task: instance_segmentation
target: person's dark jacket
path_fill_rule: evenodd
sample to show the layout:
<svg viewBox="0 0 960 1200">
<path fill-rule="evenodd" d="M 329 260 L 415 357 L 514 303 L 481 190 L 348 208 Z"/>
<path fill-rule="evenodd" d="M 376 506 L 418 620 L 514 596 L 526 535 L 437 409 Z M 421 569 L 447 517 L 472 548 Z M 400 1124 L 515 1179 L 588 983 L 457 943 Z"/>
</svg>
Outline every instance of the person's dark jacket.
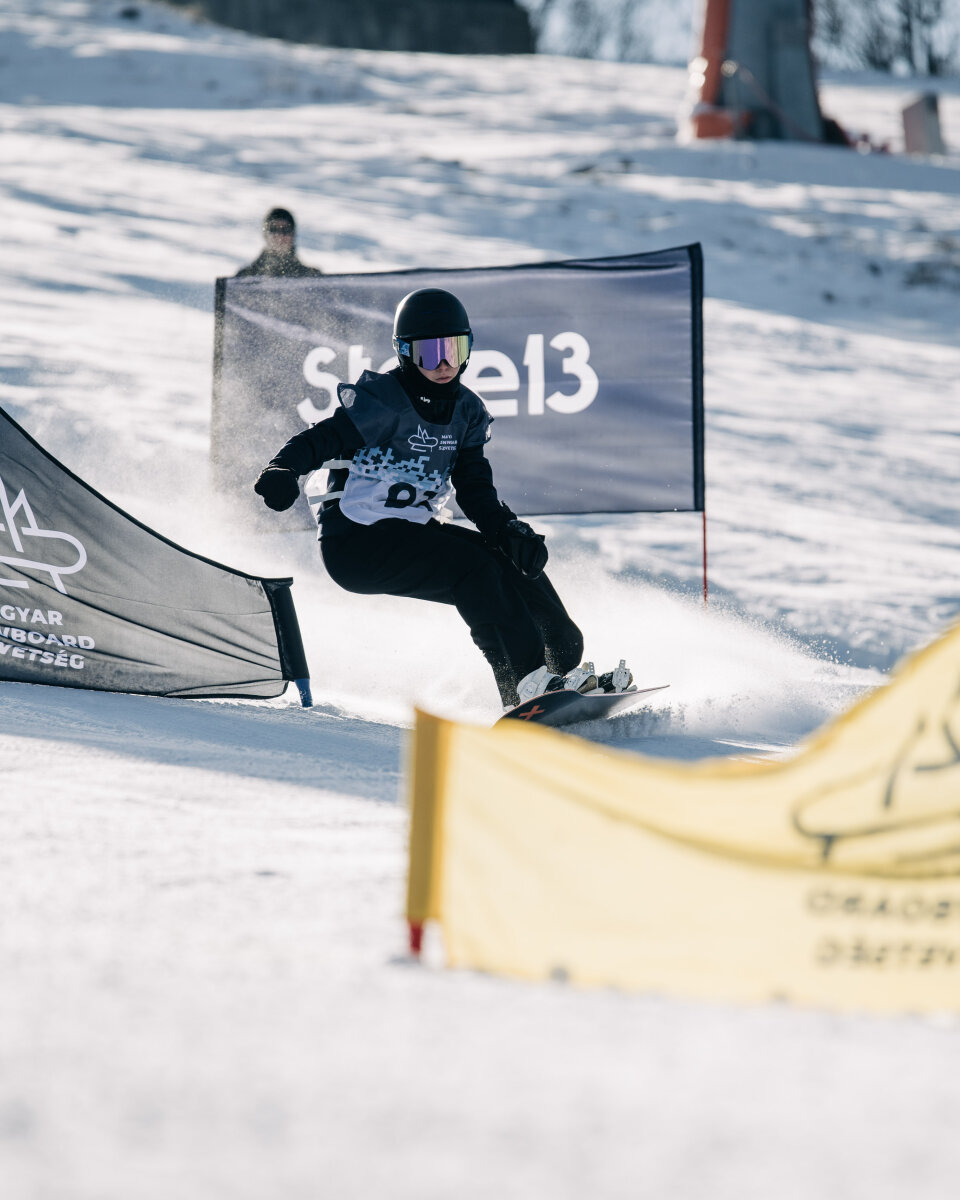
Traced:
<svg viewBox="0 0 960 1200">
<path fill-rule="evenodd" d="M 253 262 L 237 271 L 235 277 L 239 277 L 259 275 L 263 276 L 296 278 L 322 276 L 323 270 L 307 266 L 300 261 L 295 252 L 288 254 L 280 255 L 264 250 Z"/>
</svg>

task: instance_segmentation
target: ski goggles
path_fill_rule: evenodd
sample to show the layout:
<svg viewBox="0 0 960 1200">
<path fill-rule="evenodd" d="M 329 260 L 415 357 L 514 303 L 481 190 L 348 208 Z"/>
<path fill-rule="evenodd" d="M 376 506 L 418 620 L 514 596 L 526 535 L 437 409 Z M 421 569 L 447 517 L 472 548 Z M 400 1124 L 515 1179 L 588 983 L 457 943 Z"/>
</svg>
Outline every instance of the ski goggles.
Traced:
<svg viewBox="0 0 960 1200">
<path fill-rule="evenodd" d="M 474 339 L 470 333 L 442 337 L 406 340 L 398 339 L 397 348 L 399 354 L 410 358 L 414 364 L 427 370 L 435 370 L 444 360 L 452 368 L 456 369 L 468 361 Z"/>
</svg>

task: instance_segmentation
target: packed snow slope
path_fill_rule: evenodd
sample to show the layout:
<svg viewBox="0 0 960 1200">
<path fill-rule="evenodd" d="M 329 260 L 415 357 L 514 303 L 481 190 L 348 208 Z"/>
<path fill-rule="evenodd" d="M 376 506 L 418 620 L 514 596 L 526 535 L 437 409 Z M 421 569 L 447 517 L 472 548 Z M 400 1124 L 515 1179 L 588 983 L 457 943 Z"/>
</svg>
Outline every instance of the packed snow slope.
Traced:
<svg viewBox="0 0 960 1200">
<path fill-rule="evenodd" d="M 960 1168 L 957 1023 L 724 1007 L 511 983 L 414 967 L 403 957 L 403 750 L 414 704 L 481 722 L 497 715 L 496 690 L 455 614 L 410 602 L 347 597 L 324 578 L 309 534 L 254 538 L 231 519 L 230 499 L 210 495 L 207 474 L 213 280 L 255 257 L 262 213 L 280 203 L 298 216 L 302 257 L 330 272 L 414 266 L 469 266 L 631 252 L 700 240 L 706 256 L 706 408 L 711 607 L 699 603 L 699 517 L 688 515 L 546 520 L 552 572 L 598 663 L 628 657 L 643 683 L 672 683 L 655 708 L 604 727 L 618 748 L 684 758 L 744 752 L 784 753 L 957 615 L 960 518 L 960 157 L 914 161 L 901 155 L 897 116 L 913 85 L 878 77 L 832 78 L 822 88 L 825 107 L 850 130 L 891 146 L 885 155 L 801 145 L 685 145 L 676 138 L 686 80 L 679 69 L 546 58 L 500 60 L 300 49 L 216 29 L 159 5 L 79 0 L 0 0 L 0 151 L 5 253 L 0 281 L 0 404 L 75 472 L 163 534 L 243 570 L 292 575 L 319 704 L 184 702 L 0 684 L 0 966 L 0 1179 L 12 1200 L 341 1198 L 745 1198 L 950 1197 Z M 960 86 L 938 82 L 946 140 L 960 146 Z"/>
</svg>

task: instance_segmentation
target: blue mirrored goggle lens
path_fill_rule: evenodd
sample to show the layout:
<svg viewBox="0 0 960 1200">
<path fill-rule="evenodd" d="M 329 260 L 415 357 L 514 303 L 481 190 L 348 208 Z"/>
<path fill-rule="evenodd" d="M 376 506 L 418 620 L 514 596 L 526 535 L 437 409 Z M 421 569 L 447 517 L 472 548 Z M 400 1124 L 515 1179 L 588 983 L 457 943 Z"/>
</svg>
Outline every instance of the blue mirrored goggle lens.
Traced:
<svg viewBox="0 0 960 1200">
<path fill-rule="evenodd" d="M 445 360 L 451 368 L 458 368 L 469 359 L 472 338 L 468 333 L 444 337 L 413 340 L 410 344 L 411 359 L 413 363 L 427 370 L 434 370 Z"/>
</svg>

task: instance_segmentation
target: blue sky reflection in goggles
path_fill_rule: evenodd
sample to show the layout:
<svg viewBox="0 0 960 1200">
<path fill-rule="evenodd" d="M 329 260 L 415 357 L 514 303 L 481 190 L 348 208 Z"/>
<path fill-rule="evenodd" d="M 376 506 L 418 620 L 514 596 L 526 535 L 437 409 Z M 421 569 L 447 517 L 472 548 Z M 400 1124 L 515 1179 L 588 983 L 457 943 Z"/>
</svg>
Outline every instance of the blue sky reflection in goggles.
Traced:
<svg viewBox="0 0 960 1200">
<path fill-rule="evenodd" d="M 457 335 L 435 338 L 416 339 L 400 343 L 401 352 L 407 352 L 414 364 L 428 370 L 434 370 L 445 360 L 451 368 L 456 369 L 468 360 L 472 346 L 472 334 L 459 334 Z"/>
</svg>

